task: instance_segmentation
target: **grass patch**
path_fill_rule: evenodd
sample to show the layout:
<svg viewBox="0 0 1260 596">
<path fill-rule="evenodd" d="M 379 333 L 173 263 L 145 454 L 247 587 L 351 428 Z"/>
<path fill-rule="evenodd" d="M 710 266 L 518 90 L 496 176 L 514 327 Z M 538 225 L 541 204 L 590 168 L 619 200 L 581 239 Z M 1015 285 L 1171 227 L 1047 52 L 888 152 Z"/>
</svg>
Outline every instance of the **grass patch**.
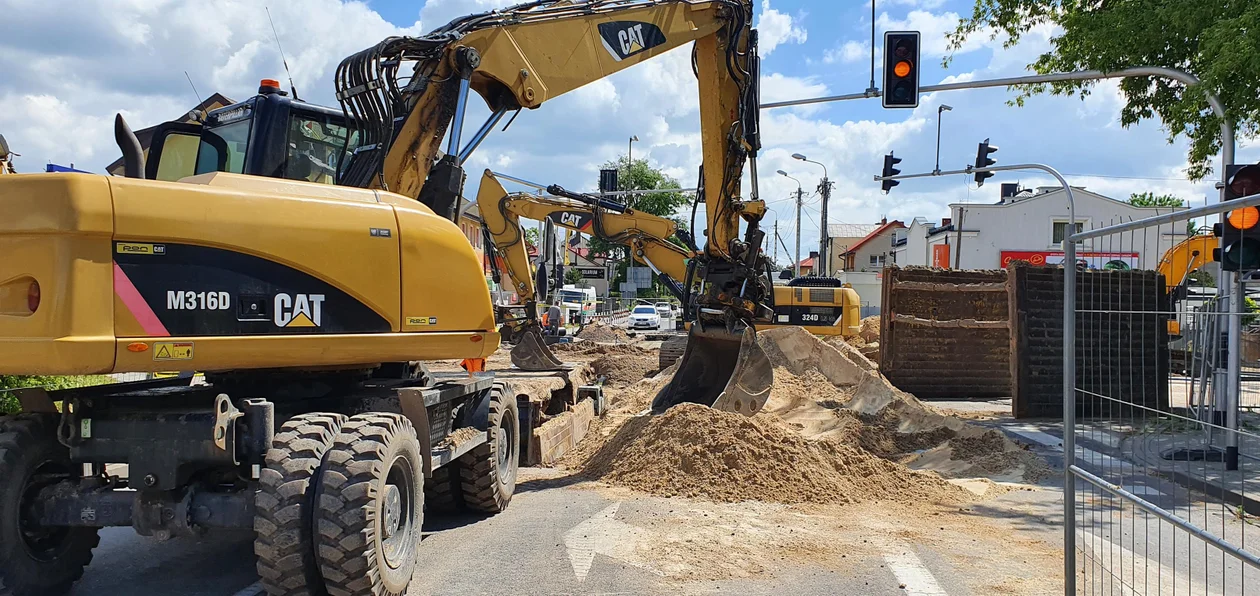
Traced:
<svg viewBox="0 0 1260 596">
<path fill-rule="evenodd" d="M 20 412 L 20 405 L 16 396 L 5 389 L 16 389 L 34 387 L 45 387 L 48 391 L 113 383 L 114 379 L 107 376 L 97 375 L 75 376 L 38 376 L 0 375 L 0 414 L 8 414 Z"/>
</svg>

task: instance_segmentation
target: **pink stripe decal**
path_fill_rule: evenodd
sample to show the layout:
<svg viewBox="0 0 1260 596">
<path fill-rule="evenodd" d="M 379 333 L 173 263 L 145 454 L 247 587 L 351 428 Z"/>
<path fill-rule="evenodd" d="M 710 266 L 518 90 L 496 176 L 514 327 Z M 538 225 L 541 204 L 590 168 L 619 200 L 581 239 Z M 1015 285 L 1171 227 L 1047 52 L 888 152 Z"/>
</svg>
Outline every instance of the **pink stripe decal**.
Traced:
<svg viewBox="0 0 1260 596">
<path fill-rule="evenodd" d="M 163 324 L 118 264 L 114 261 L 113 265 L 114 273 L 114 289 L 116 294 L 137 320 L 147 335 L 154 336 L 168 337 L 170 334 Z"/>
</svg>

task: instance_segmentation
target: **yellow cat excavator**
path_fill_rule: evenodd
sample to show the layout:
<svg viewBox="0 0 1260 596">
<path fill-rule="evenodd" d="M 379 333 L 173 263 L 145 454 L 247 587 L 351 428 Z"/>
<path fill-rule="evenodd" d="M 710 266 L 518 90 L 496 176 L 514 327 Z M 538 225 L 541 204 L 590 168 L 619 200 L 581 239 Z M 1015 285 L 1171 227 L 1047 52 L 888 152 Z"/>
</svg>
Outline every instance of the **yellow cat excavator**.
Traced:
<svg viewBox="0 0 1260 596">
<path fill-rule="evenodd" d="M 652 269 L 667 290 L 681 303 L 687 320 L 696 281 L 688 263 L 699 254 L 692 236 L 670 219 L 643 212 L 600 197 L 569 191 L 557 185 L 546 186 L 509 176 L 505 178 L 549 192 L 549 196 L 506 192 L 499 180 L 500 175 L 486 169 L 479 185 L 478 199 L 488 247 L 496 264 L 501 263 L 516 294 L 528 297 L 520 307 L 499 307 L 501 311 L 525 313 L 519 316 L 501 316 L 501 333 L 513 337 L 512 361 L 520 368 L 542 368 L 561 365 L 545 344 L 537 322 L 536 283 L 531 272 L 520 220 L 550 221 L 559 226 L 629 248 L 632 259 Z M 776 318 L 762 327 L 797 325 L 816 335 L 856 336 L 860 329 L 860 302 L 857 293 L 828 278 L 801 278 L 793 286 L 775 285 L 771 302 Z M 686 338 L 671 340 L 662 345 L 661 367 L 672 365 L 685 351 Z M 497 281 L 502 281 L 501 272 L 496 270 Z M 671 242 L 674 237 L 685 246 Z"/>
<path fill-rule="evenodd" d="M 484 358 L 497 348 L 493 309 L 479 260 L 455 223 L 464 180 L 463 163 L 501 119 L 690 42 L 699 90 L 708 242 L 692 268 L 700 286 L 684 369 L 654 403 L 660 409 L 685 400 L 748 413 L 759 408 L 769 385 L 769 364 L 753 339 L 753 324 L 770 319 L 770 281 L 758 223 L 766 208 L 755 192 L 740 200 L 740 178 L 758 152 L 758 67 L 751 0 L 540 0 L 454 20 L 422 37 L 393 37 L 341 61 L 334 76 L 340 111 L 303 102 L 268 79 L 250 100 L 212 111 L 195 123 L 166 123 L 155 130 L 147 155 L 121 116 L 114 121 L 125 177 L 76 174 L 0 175 L 0 374 L 61 375 L 180 369 L 206 371 L 205 385 L 176 378 L 54 391 L 36 388 L 15 392 L 24 413 L 0 418 L 0 592 L 16 596 L 64 593 L 81 576 L 102 527 L 129 526 L 149 537 L 197 536 L 209 528 L 253 528 L 259 575 L 268 594 L 402 595 L 415 572 L 423 512 L 455 507 L 498 513 L 513 497 L 520 441 L 515 394 L 491 376 L 430 374 L 419 360 Z M 490 106 L 491 117 L 466 139 L 463 118 L 474 91 Z M 128 464 L 126 478 L 113 474 L 111 464 Z"/>
</svg>

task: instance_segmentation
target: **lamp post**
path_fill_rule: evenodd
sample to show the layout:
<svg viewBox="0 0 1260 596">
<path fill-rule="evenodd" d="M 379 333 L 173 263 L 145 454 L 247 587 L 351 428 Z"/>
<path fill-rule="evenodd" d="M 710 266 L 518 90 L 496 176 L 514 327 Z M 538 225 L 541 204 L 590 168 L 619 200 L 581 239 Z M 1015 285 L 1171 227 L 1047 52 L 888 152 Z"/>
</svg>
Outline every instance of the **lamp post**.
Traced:
<svg viewBox="0 0 1260 596">
<path fill-rule="evenodd" d="M 794 277 L 800 277 L 801 273 L 800 268 L 801 259 L 800 254 L 801 222 L 802 199 L 803 191 L 802 192 L 800 181 L 789 175 L 783 170 L 777 170 L 777 173 L 798 183 L 798 189 L 796 192 L 796 231 L 795 254 Z"/>
<path fill-rule="evenodd" d="M 639 141 L 638 135 L 634 135 L 629 138 L 628 153 L 628 167 L 632 166 L 633 162 L 632 155 L 633 147 L 633 143 Z"/>
<path fill-rule="evenodd" d="M 828 211 L 831 184 L 825 165 L 820 162 L 807 159 L 805 155 L 798 153 L 793 153 L 792 158 L 817 165 L 823 168 L 824 176 L 819 186 L 821 197 L 820 231 L 819 256 L 814 268 L 814 274 L 828 276 L 830 263 L 829 256 Z"/>
<path fill-rule="evenodd" d="M 936 157 L 934 173 L 940 173 L 939 162 L 940 143 L 941 133 L 941 116 L 944 111 L 952 111 L 952 107 L 948 105 L 942 104 L 938 107 L 938 127 L 936 143 Z"/>
</svg>

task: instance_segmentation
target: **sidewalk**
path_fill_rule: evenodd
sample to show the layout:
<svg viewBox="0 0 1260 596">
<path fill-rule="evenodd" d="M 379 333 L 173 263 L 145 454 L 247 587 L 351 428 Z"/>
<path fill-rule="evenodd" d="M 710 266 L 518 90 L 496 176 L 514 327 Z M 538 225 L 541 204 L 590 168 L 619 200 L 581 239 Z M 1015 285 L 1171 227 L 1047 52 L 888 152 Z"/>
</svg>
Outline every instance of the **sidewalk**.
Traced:
<svg viewBox="0 0 1260 596">
<path fill-rule="evenodd" d="M 1237 470 L 1226 470 L 1224 461 L 1174 461 L 1163 458 L 1164 454 L 1175 450 L 1202 448 L 1206 446 L 1206 437 L 1202 431 L 1177 429 L 1140 433 L 1124 438 L 1119 448 L 1125 458 L 1140 466 L 1146 466 L 1150 472 L 1156 472 L 1185 487 L 1202 493 L 1230 504 L 1240 506 L 1248 513 L 1260 513 L 1260 460 L 1252 458 L 1260 458 L 1260 432 L 1255 431 L 1260 425 L 1260 416 L 1245 414 L 1239 433 L 1239 464 Z M 1219 447 L 1224 445 L 1224 440 L 1219 431 L 1214 444 Z"/>
</svg>

